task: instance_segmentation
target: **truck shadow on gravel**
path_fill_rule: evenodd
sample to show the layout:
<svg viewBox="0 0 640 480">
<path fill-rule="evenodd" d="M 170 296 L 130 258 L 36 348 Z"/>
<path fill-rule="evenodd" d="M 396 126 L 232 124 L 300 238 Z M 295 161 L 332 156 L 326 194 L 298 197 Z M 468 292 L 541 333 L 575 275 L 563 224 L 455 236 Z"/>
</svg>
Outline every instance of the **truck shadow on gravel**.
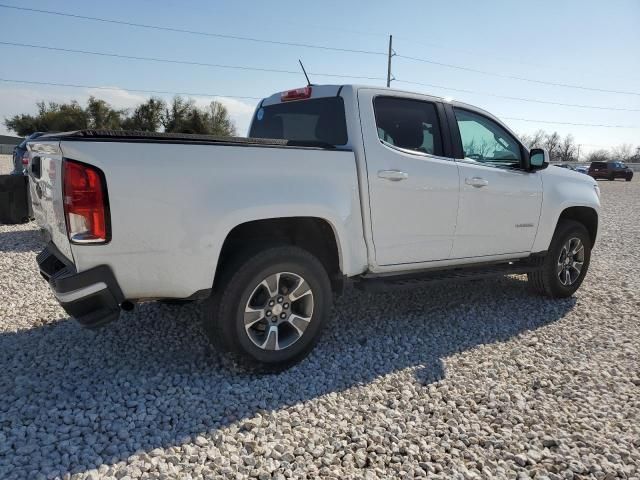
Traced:
<svg viewBox="0 0 640 480">
<path fill-rule="evenodd" d="M 43 243 L 37 233 L 32 230 L 14 230 L 10 231 L 4 231 L 0 232 L 0 253 L 11 252 L 39 252 L 43 247 Z"/>
<path fill-rule="evenodd" d="M 415 369 L 401 380 L 427 385 L 446 377 L 442 359 L 482 344 L 502 342 L 560 319 L 574 306 L 575 299 L 553 301 L 528 294 L 525 283 L 515 277 L 496 281 L 445 284 L 409 292 L 377 295 L 351 292 L 337 300 L 332 323 L 312 355 L 299 365 L 278 375 L 258 376 L 229 371 L 206 343 L 198 323 L 201 306 L 191 305 L 181 307 L 145 304 L 99 332 L 82 329 L 68 318 L 34 329 L 0 334 L 0 478 L 34 477 L 37 472 L 49 476 L 86 471 L 102 464 L 112 464 L 159 447 L 177 446 L 194 441 L 196 435 L 207 435 L 214 439 L 219 428 L 245 429 L 246 419 L 335 392 L 370 383 L 384 375 L 410 368 Z"/>
</svg>

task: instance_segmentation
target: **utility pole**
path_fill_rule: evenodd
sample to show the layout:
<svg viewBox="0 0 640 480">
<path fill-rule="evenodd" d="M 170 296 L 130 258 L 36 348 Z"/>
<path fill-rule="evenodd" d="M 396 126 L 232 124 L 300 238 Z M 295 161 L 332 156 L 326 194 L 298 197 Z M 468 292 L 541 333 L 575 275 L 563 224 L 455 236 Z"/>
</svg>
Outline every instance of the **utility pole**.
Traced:
<svg viewBox="0 0 640 480">
<path fill-rule="evenodd" d="M 392 44 L 392 35 L 389 36 L 388 57 L 388 64 L 387 79 L 386 86 L 389 87 L 392 80 L 394 80 L 394 79 L 391 72 L 391 67 L 392 57 L 395 56 L 395 52 L 393 51 Z"/>
<path fill-rule="evenodd" d="M 579 163 L 580 159 L 580 150 L 581 144 L 578 144 L 577 147 L 577 160 Z"/>
</svg>

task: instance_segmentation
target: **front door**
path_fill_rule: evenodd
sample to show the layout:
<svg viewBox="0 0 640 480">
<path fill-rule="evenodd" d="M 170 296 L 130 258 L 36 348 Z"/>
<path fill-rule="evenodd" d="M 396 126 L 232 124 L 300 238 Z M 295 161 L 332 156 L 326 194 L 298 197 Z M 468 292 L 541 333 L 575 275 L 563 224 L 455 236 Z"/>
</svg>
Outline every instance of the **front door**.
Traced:
<svg viewBox="0 0 640 480">
<path fill-rule="evenodd" d="M 417 96 L 405 97 L 377 95 L 370 91 L 360 90 L 359 97 L 363 137 L 366 148 L 366 158 L 370 203 L 371 227 L 377 265 L 407 264 L 446 259 L 450 256 L 455 232 L 459 189 L 458 166 L 454 159 L 444 156 L 443 141 L 443 125 L 436 102 L 428 101 Z"/>
<path fill-rule="evenodd" d="M 492 119 L 473 111 L 457 108 L 453 108 L 465 158 L 457 160 L 460 173 L 460 202 L 457 227 L 451 258 L 464 258 L 530 252 L 536 235 L 542 205 L 542 183 L 539 173 L 523 171 L 520 167 L 523 149 L 513 135 Z"/>
</svg>

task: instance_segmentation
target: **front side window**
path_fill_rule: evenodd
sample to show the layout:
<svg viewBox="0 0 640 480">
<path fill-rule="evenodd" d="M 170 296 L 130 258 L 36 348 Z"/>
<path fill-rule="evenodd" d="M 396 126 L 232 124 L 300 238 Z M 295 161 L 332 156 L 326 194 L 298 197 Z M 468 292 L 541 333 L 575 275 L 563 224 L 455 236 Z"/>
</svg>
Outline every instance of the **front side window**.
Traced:
<svg viewBox="0 0 640 480">
<path fill-rule="evenodd" d="M 403 149 L 439 156 L 443 156 L 441 133 L 435 104 L 417 100 L 392 97 L 377 97 L 374 101 L 374 107 L 378 137 L 385 143 Z"/>
<path fill-rule="evenodd" d="M 522 156 L 520 146 L 516 139 L 497 123 L 484 116 L 462 109 L 454 108 L 456 118 L 460 133 L 465 158 L 495 166 L 512 167 L 519 167 Z"/>
</svg>

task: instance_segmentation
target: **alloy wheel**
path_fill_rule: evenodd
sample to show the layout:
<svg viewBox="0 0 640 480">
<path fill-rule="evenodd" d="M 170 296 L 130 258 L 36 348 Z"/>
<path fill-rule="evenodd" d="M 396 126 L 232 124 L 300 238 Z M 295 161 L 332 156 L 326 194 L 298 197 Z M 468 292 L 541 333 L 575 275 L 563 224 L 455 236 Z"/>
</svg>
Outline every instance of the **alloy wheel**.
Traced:
<svg viewBox="0 0 640 480">
<path fill-rule="evenodd" d="M 255 346 L 264 350 L 275 351 L 285 349 L 300 340 L 312 319 L 314 304 L 313 291 L 304 278 L 297 274 L 289 272 L 280 272 L 269 276 L 261 281 L 253 290 L 247 302 L 244 312 L 244 327 L 249 338 Z"/>
<path fill-rule="evenodd" d="M 557 267 L 556 271 L 561 284 L 567 287 L 575 283 L 580 276 L 584 264 L 585 252 L 584 246 L 580 238 L 572 237 L 562 246 L 557 263 Z"/>
</svg>

